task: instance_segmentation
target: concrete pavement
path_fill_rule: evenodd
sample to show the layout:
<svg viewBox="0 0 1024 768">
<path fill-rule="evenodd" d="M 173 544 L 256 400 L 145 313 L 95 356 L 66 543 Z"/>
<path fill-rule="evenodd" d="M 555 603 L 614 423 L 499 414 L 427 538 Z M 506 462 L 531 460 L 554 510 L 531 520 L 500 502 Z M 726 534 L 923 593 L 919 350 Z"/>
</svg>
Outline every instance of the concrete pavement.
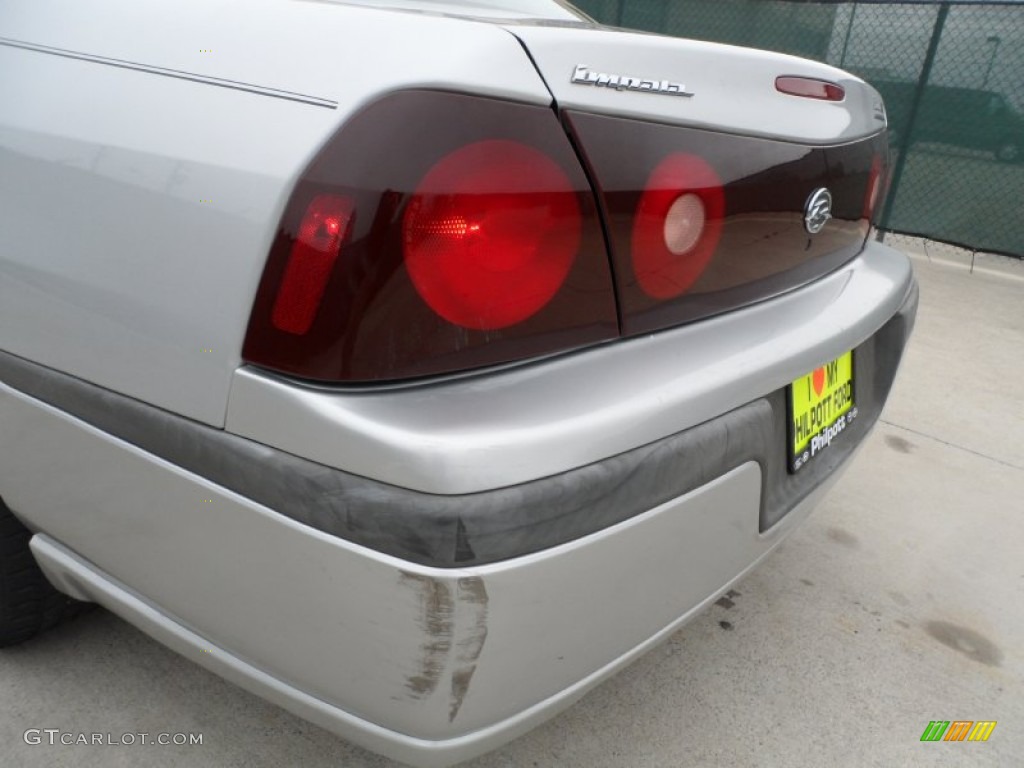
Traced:
<svg viewBox="0 0 1024 768">
<path fill-rule="evenodd" d="M 473 768 L 536 766 L 609 767 L 728 766 L 1020 766 L 1024 752 L 1024 347 L 1024 263 L 947 253 L 914 256 L 923 295 L 917 329 L 882 421 L 852 467 L 811 519 L 725 599 L 559 717 L 492 754 L 464 764 Z M 394 766 L 232 686 L 170 652 L 108 613 L 97 611 L 21 647 L 0 651 L 0 764 L 14 766 L 342 766 L 357 768 Z M 80 732 L 202 732 L 202 746 L 27 746 L 21 736 L 30 727 Z M 920 743 L 929 720 L 997 720 L 988 743 Z"/>
</svg>

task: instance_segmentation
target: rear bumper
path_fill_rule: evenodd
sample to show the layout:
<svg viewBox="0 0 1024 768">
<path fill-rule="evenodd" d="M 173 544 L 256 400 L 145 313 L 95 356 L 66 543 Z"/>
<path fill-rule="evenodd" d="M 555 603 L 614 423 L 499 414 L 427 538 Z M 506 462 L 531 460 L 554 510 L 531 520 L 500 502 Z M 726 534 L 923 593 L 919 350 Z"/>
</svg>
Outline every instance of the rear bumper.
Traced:
<svg viewBox="0 0 1024 768">
<path fill-rule="evenodd" d="M 518 369 L 460 381 L 380 392 L 338 392 L 305 388 L 246 372 L 232 394 L 227 432 L 205 426 L 0 352 L 0 378 L 14 388 L 191 473 L 315 529 L 407 561 L 442 568 L 481 565 L 538 552 L 606 528 L 689 492 L 749 460 L 762 467 L 761 530 L 771 526 L 834 470 L 877 417 L 887 395 L 916 310 L 916 291 L 906 257 L 873 243 L 862 256 L 817 283 L 758 306 L 654 336 Z M 844 442 L 794 477 L 787 474 L 783 459 L 787 423 L 784 387 L 794 378 L 854 347 L 861 417 Z M 482 490 L 446 485 L 444 477 L 491 481 Z M 428 477 L 448 490 L 418 487 Z"/>
<path fill-rule="evenodd" d="M 97 601 L 203 666 L 356 743 L 413 764 L 442 765 L 473 757 L 529 730 L 666 636 L 753 567 L 799 523 L 833 482 L 874 421 L 889 391 L 916 308 L 916 292 L 910 282 L 887 300 L 894 309 L 855 346 L 859 405 L 865 417 L 844 434 L 844 450 L 830 450 L 794 477 L 784 470 L 784 391 L 778 387 L 690 429 L 573 471 L 488 493 L 441 497 L 352 476 L 230 435 L 208 435 L 163 415 L 161 437 L 134 436 L 123 423 L 124 403 L 107 394 L 94 403 L 81 387 L 71 400 L 55 376 L 39 385 L 7 365 L 0 388 L 0 485 L 6 501 L 36 532 L 32 549 L 54 583 L 69 594 Z M 460 559 L 460 541 L 472 554 Z"/>
<path fill-rule="evenodd" d="M 127 573 L 133 589 L 42 533 L 33 537 L 32 548 L 49 578 L 63 591 L 101 604 L 176 651 L 229 680 L 355 743 L 416 766 L 446 765 L 481 754 L 535 727 L 661 640 L 757 564 L 805 516 L 830 483 L 817 489 L 768 534 L 758 534 L 759 468 L 751 462 L 693 492 L 607 530 L 539 554 L 479 568 L 441 571 L 398 561 L 311 531 L 265 510 L 157 467 L 160 480 L 138 465 L 133 468 L 152 491 L 156 483 L 164 499 L 181 507 L 177 520 L 152 531 L 163 543 L 157 550 L 144 547 L 127 532 L 112 537 L 103 556 L 113 571 Z M 129 560 L 147 560 L 144 574 Z M 122 516 L 115 503 L 106 513 Z M 214 502 L 195 503 L 204 494 Z"/>
</svg>

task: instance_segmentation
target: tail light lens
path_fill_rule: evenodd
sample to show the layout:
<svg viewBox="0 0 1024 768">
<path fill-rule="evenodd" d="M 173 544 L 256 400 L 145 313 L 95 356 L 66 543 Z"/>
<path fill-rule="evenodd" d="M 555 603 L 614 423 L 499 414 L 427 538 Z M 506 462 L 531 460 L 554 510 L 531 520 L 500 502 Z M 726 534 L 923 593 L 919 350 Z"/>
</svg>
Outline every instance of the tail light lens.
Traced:
<svg viewBox="0 0 1024 768">
<path fill-rule="evenodd" d="M 318 195 L 310 203 L 301 221 L 295 240 L 292 244 L 282 280 L 272 310 L 272 322 L 274 327 L 287 333 L 301 335 L 308 332 L 319 308 L 331 271 L 350 228 L 354 203 L 351 198 L 331 195 Z"/>
<path fill-rule="evenodd" d="M 881 155 L 876 153 L 872 159 L 864 200 L 863 213 L 863 217 L 870 223 L 877 208 L 882 192 L 884 181 L 882 160 Z"/>
<path fill-rule="evenodd" d="M 610 267 L 593 193 L 563 127 L 552 109 L 442 92 L 408 91 L 389 95 L 358 113 L 334 136 L 306 170 L 288 202 L 257 293 L 243 351 L 245 361 L 309 379 L 334 382 L 382 381 L 459 371 L 565 351 L 617 336 L 618 324 Z"/>
<path fill-rule="evenodd" d="M 833 149 L 569 111 L 566 118 L 594 179 L 606 219 L 624 335 L 640 334 L 727 311 L 801 285 L 842 264 L 862 247 L 864 239 L 859 227 L 865 179 L 846 177 L 869 166 L 860 158 L 833 172 L 827 153 Z M 824 185 L 829 187 L 840 211 L 819 234 L 809 235 L 804 226 L 805 204 L 811 192 Z"/>
<path fill-rule="evenodd" d="M 426 174 L 407 206 L 403 220 L 404 263 L 421 298 L 439 315 L 456 326 L 483 331 L 509 328 L 534 315 L 551 301 L 566 279 L 579 248 L 583 223 L 580 206 L 569 178 L 554 160 L 535 148 L 509 140 L 485 140 L 462 147 L 440 159 Z"/>
<path fill-rule="evenodd" d="M 877 218 L 884 209 L 892 180 L 888 139 L 887 134 L 875 138 L 872 143 L 874 154 L 871 167 L 870 180 L 866 197 L 864 214 L 870 225 L 878 222 Z"/>
<path fill-rule="evenodd" d="M 716 173 L 706 161 L 692 154 L 672 153 L 663 159 L 651 173 L 639 201 L 634 219 L 631 240 L 631 260 L 637 283 L 647 295 L 657 299 L 673 298 L 680 295 L 695 282 L 709 262 L 719 241 L 725 207 L 724 190 Z"/>
<path fill-rule="evenodd" d="M 839 266 L 861 250 L 872 218 L 885 196 L 885 136 L 837 146 L 819 147 L 570 111 L 559 117 L 549 108 L 433 91 L 404 91 L 376 101 L 349 120 L 306 169 L 288 201 L 258 289 L 243 350 L 245 361 L 301 377 L 328 382 L 376 382 L 455 372 L 558 353 L 619 337 L 665 328 L 748 304 L 803 284 Z M 832 217 L 822 231 L 810 234 L 804 223 L 808 195 L 826 185 L 833 201 Z"/>
</svg>

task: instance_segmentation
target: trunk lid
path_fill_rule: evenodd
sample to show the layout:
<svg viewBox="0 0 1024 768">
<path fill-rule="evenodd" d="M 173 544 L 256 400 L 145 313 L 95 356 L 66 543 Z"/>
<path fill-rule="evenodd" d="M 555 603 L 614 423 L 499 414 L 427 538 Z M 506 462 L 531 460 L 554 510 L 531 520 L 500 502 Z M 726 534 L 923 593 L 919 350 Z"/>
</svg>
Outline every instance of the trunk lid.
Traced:
<svg viewBox="0 0 1024 768">
<path fill-rule="evenodd" d="M 733 46 L 596 27 L 549 24 L 520 24 L 506 26 L 525 46 L 561 110 L 581 110 L 742 134 L 817 144 L 842 143 L 874 134 L 886 127 L 881 97 L 870 85 L 848 73 L 826 65 L 793 56 Z M 775 78 L 790 75 L 831 81 L 844 87 L 847 96 L 841 103 L 789 96 L 776 90 Z M 580 76 L 619 77 L 618 86 L 580 84 Z M 623 79 L 639 81 L 635 89 L 621 84 Z M 693 95 L 680 95 L 679 89 Z"/>
<path fill-rule="evenodd" d="M 887 158 L 884 112 L 880 97 L 868 84 L 844 72 L 812 61 L 763 51 L 614 30 L 532 24 L 508 27 L 520 39 L 546 82 L 595 189 L 605 223 L 624 335 L 634 335 L 680 324 L 747 305 L 798 287 L 836 269 L 862 250 L 884 183 Z M 838 84 L 845 92 L 839 101 L 791 95 L 776 89 L 778 77 L 795 77 Z"/>
</svg>

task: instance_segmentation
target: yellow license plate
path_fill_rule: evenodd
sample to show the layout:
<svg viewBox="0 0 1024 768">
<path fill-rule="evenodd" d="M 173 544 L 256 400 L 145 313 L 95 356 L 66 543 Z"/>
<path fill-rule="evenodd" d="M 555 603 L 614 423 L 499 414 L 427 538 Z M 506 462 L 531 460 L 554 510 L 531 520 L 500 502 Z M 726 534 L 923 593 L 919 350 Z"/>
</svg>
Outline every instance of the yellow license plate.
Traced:
<svg viewBox="0 0 1024 768">
<path fill-rule="evenodd" d="M 852 359 L 852 352 L 848 352 L 796 380 L 790 385 L 790 468 L 795 472 L 829 448 L 856 417 L 857 409 L 854 400 L 854 379 Z"/>
</svg>

